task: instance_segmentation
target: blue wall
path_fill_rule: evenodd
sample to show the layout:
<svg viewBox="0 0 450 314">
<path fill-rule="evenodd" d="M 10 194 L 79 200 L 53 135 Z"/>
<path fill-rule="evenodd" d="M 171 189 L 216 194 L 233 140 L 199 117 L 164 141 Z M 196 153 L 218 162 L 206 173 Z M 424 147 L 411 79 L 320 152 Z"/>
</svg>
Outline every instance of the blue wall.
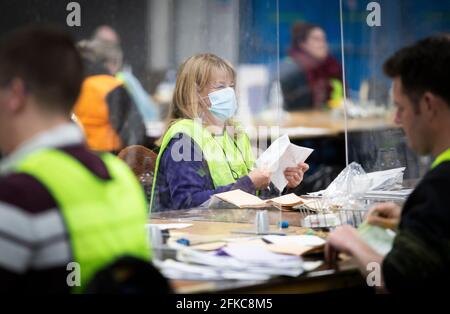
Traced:
<svg viewBox="0 0 450 314">
<path fill-rule="evenodd" d="M 382 27 L 369 27 L 366 23 L 367 14 L 366 7 L 370 0 L 343 0 L 344 42 L 346 68 L 348 87 L 351 93 L 359 89 L 360 82 L 365 79 L 387 80 L 382 74 L 381 67 L 385 59 L 399 48 L 416 40 L 437 32 L 450 32 L 450 0 L 377 0 L 381 7 Z M 276 29 L 276 0 L 241 0 L 241 22 L 240 63 L 265 63 L 272 66 L 276 60 Z M 339 0 L 317 0 L 313 1 L 297 0 L 279 0 L 280 40 L 280 58 L 284 58 L 290 43 L 290 31 L 292 24 L 296 21 L 307 21 L 321 25 L 326 31 L 332 54 L 340 60 L 340 29 Z"/>
</svg>

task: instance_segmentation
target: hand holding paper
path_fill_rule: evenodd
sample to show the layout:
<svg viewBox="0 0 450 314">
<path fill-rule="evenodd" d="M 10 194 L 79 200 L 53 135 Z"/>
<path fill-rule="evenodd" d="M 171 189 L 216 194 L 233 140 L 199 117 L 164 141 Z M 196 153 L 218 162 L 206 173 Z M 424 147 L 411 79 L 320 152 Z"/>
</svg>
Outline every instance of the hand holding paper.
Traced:
<svg viewBox="0 0 450 314">
<path fill-rule="evenodd" d="M 305 163 L 301 163 L 296 167 L 289 167 L 284 170 L 284 175 L 287 181 L 287 187 L 290 188 L 294 188 L 298 186 L 301 182 L 303 180 L 304 174 L 309 168 L 309 165 Z"/>
<path fill-rule="evenodd" d="M 270 169 L 272 173 L 270 178 L 273 183 L 281 192 L 288 183 L 284 172 L 288 168 L 297 168 L 299 163 L 304 163 L 305 161 L 313 151 L 313 149 L 311 149 L 295 145 L 291 143 L 287 135 L 283 135 L 272 143 L 268 149 L 263 153 L 261 155 L 256 162 L 257 167 L 266 167 Z"/>
<path fill-rule="evenodd" d="M 254 185 L 256 189 L 264 189 L 268 187 L 270 183 L 270 179 L 271 175 L 270 169 L 261 167 L 253 170 L 249 173 L 249 176 Z"/>
</svg>

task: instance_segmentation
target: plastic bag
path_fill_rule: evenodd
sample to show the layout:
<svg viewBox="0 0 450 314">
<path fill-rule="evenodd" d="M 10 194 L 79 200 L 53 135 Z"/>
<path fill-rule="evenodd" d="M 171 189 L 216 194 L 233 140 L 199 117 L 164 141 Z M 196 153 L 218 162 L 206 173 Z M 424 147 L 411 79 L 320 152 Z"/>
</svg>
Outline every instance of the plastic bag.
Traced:
<svg viewBox="0 0 450 314">
<path fill-rule="evenodd" d="M 328 207 L 336 206 L 340 208 L 348 208 L 353 209 L 354 201 L 355 200 L 361 197 L 370 189 L 372 182 L 371 178 L 366 173 L 360 164 L 353 162 L 342 171 L 323 193 L 323 199 L 328 205 Z"/>
</svg>

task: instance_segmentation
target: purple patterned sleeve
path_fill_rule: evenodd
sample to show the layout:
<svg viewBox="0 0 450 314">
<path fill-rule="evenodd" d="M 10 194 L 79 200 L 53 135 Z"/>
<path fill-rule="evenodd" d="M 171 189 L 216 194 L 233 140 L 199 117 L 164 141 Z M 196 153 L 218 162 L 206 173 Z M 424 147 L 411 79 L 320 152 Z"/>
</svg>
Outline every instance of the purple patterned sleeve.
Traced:
<svg viewBox="0 0 450 314">
<path fill-rule="evenodd" d="M 249 193 L 255 194 L 255 188 L 252 182 L 248 176 L 242 177 L 232 184 L 225 186 L 214 188 L 211 176 L 206 162 L 198 145 L 189 137 L 185 135 L 180 137 L 175 137 L 168 145 L 161 159 L 160 166 L 157 178 L 157 198 L 156 211 L 167 210 L 185 209 L 199 206 L 209 199 L 211 195 L 235 189 L 240 189 Z M 184 152 L 189 151 L 190 155 Z"/>
</svg>

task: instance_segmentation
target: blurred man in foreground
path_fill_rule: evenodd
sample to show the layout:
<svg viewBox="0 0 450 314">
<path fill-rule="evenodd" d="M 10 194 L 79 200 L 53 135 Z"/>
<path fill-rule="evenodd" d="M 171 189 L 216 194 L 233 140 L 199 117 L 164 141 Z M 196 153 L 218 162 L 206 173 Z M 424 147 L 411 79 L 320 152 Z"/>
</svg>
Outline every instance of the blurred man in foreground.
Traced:
<svg viewBox="0 0 450 314">
<path fill-rule="evenodd" d="M 5 155 L 0 165 L 0 292 L 53 293 L 84 292 L 97 272 L 124 256 L 130 256 L 140 261 L 149 261 L 150 253 L 144 228 L 147 212 L 143 192 L 134 176 L 125 164 L 111 154 L 94 154 L 87 149 L 80 129 L 70 121 L 70 114 L 79 94 L 83 79 L 82 60 L 71 38 L 64 33 L 46 28 L 27 28 L 15 32 L 0 43 L 0 151 Z"/>
<path fill-rule="evenodd" d="M 368 217 L 369 223 L 385 227 L 394 228 L 399 227 L 392 250 L 383 258 L 360 239 L 356 230 L 348 226 L 341 227 L 329 235 L 327 247 L 352 255 L 364 273 L 368 273 L 368 265 L 372 262 L 378 263 L 381 267 L 385 287 L 391 292 L 411 290 L 440 290 L 446 288 L 450 277 L 450 160 L 450 37 L 445 35 L 425 39 L 412 46 L 400 50 L 385 63 L 384 72 L 393 79 L 393 96 L 396 108 L 395 122 L 403 128 L 411 148 L 420 155 L 432 155 L 435 159 L 429 171 L 415 189 L 401 209 L 393 204 L 383 204 L 371 210 Z"/>
</svg>

